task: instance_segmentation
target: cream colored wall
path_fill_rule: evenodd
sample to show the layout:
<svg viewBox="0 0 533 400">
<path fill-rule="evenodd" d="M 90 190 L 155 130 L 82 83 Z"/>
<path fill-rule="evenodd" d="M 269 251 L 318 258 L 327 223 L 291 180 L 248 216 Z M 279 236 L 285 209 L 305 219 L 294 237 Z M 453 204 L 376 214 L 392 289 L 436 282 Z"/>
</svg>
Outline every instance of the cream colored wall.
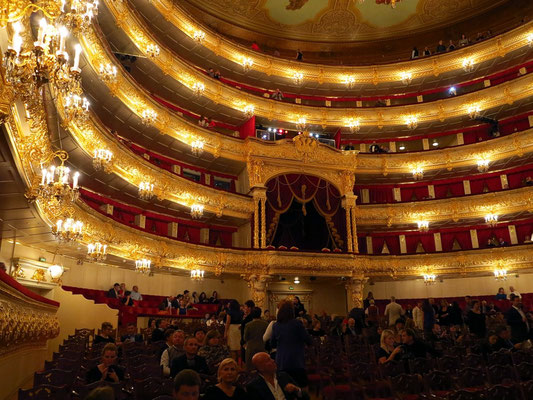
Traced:
<svg viewBox="0 0 533 400">
<path fill-rule="evenodd" d="M 514 274 L 510 274 L 505 282 L 496 281 L 493 277 L 462 277 L 451 279 L 445 279 L 432 285 L 426 286 L 422 279 L 405 281 L 385 282 L 378 282 L 371 286 L 367 284 L 364 290 L 365 298 L 369 290 L 373 292 L 374 298 L 379 299 L 386 299 L 394 296 L 399 299 L 439 297 L 455 297 L 469 295 L 487 295 L 496 294 L 499 287 L 504 287 L 506 293 L 509 293 L 509 286 L 513 286 L 518 292 L 524 293 L 533 292 L 533 274 L 520 274 L 518 278 Z"/>
<path fill-rule="evenodd" d="M 14 400 L 18 398 L 17 393 L 19 388 L 27 389 L 32 386 L 33 373 L 43 368 L 45 359 L 47 358 L 47 348 L 33 349 L 22 349 L 0 357 L 0 373 L 2 385 L 0 383 L 0 399 L 5 399 Z"/>
</svg>

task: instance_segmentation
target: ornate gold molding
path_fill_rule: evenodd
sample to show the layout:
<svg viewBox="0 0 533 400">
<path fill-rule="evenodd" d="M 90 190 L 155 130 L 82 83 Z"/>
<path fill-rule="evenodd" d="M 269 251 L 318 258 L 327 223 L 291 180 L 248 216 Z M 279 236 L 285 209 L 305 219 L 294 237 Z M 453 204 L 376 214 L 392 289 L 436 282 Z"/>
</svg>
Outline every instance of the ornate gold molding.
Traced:
<svg viewBox="0 0 533 400">
<path fill-rule="evenodd" d="M 241 111 L 248 105 L 253 105 L 256 115 L 272 119 L 275 114 L 277 120 L 295 122 L 301 117 L 306 117 L 307 123 L 325 126 L 345 126 L 347 118 L 357 118 L 361 125 L 396 126 L 406 124 L 406 118 L 416 116 L 419 123 L 468 115 L 470 107 L 475 104 L 483 110 L 510 103 L 533 95 L 533 75 L 527 75 L 497 86 L 491 87 L 472 93 L 433 102 L 402 106 L 373 108 L 334 108 L 306 106 L 283 103 L 258 96 L 254 96 L 210 78 L 184 62 L 161 43 L 157 42 L 147 26 L 129 9 L 126 2 L 103 0 L 115 18 L 117 25 L 123 30 L 142 53 L 148 57 L 147 43 L 157 43 L 160 49 L 160 55 L 151 59 L 162 71 L 190 89 L 197 82 L 201 82 L 205 88 L 202 95 L 217 103 Z M 155 101 L 151 99 L 145 99 L 150 100 L 146 105 L 153 108 Z M 396 80 L 398 80 L 398 68 L 396 67 Z M 459 64 L 463 61 L 457 59 L 455 64 Z M 103 37 L 95 40 L 103 41 Z"/>
<path fill-rule="evenodd" d="M 270 75 L 291 79 L 295 71 L 303 72 L 305 80 L 322 83 L 343 83 L 347 76 L 353 76 L 356 82 L 377 85 L 383 83 L 401 81 L 400 73 L 405 72 L 411 72 L 413 79 L 439 75 L 447 72 L 461 69 L 464 58 L 473 58 L 477 63 L 504 56 L 513 51 L 527 45 L 527 37 L 531 30 L 531 23 L 523 25 L 506 33 L 467 48 L 425 59 L 421 59 L 403 62 L 371 66 L 338 66 L 300 63 L 259 53 L 229 40 L 224 36 L 217 33 L 205 26 L 200 26 L 185 10 L 180 7 L 178 2 L 171 0 L 151 0 L 150 2 L 162 15 L 165 19 L 192 38 L 195 30 L 201 30 L 206 34 L 201 44 L 219 56 L 223 57 L 241 66 L 244 59 L 248 59 L 252 61 L 251 69 Z"/>
</svg>

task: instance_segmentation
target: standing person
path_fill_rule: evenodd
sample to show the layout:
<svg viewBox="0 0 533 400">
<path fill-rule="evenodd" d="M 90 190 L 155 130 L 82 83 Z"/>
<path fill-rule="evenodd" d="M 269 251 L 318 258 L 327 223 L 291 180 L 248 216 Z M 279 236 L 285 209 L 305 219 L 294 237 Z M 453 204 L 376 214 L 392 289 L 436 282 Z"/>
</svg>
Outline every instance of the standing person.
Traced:
<svg viewBox="0 0 533 400">
<path fill-rule="evenodd" d="M 486 325 L 485 314 L 483 314 L 481 308 L 479 300 L 472 300 L 471 305 L 472 303 L 472 308 L 469 312 L 467 318 L 467 323 L 471 334 L 475 335 L 479 338 L 484 338 L 486 333 Z"/>
<path fill-rule="evenodd" d="M 294 304 L 295 317 L 300 317 L 306 314 L 306 310 L 299 297 L 298 296 L 294 296 L 293 302 Z"/>
<path fill-rule="evenodd" d="M 247 324 L 244 331 L 245 351 L 245 357 L 247 370 L 251 371 L 253 367 L 252 362 L 252 357 L 257 353 L 266 351 L 263 339 L 263 336 L 267 328 L 269 323 L 261 318 L 261 308 L 257 307 L 254 307 L 251 312 L 252 321 Z"/>
<path fill-rule="evenodd" d="M 253 318 L 251 314 L 252 311 L 255 306 L 255 304 L 253 300 L 248 300 L 244 303 L 243 310 L 244 313 L 240 328 L 241 337 L 240 341 L 241 349 L 241 360 L 245 360 L 246 356 L 244 347 L 243 347 L 245 342 L 244 337 L 245 326 L 250 322 L 254 319 Z"/>
<path fill-rule="evenodd" d="M 375 300 L 370 298 L 369 302 L 369 306 L 365 309 L 366 322 L 369 327 L 372 327 L 378 325 L 379 317 L 379 310 L 377 306 L 375 304 Z"/>
<path fill-rule="evenodd" d="M 451 306 L 449 310 L 449 313 L 450 325 L 455 326 L 462 326 L 463 324 L 463 313 L 457 301 L 453 301 Z"/>
<path fill-rule="evenodd" d="M 232 353 L 232 357 L 237 361 L 239 356 L 240 347 L 240 325 L 242 321 L 242 314 L 240 310 L 240 304 L 235 300 L 231 300 L 227 311 L 224 335 L 224 338 L 227 342 L 229 348 Z"/>
<path fill-rule="evenodd" d="M 394 326 L 396 321 L 400 318 L 401 318 L 404 313 L 404 311 L 402 307 L 397 303 L 395 297 L 391 295 L 391 300 L 389 304 L 386 306 L 384 315 L 388 318 L 388 325 L 389 327 Z"/>
<path fill-rule="evenodd" d="M 447 327 L 451 325 L 450 314 L 450 306 L 446 299 L 441 299 L 438 315 L 439 325 L 445 327 Z"/>
<path fill-rule="evenodd" d="M 509 287 L 510 292 L 509 297 L 512 295 L 514 295 L 520 298 L 521 296 L 519 292 L 515 290 L 516 289 L 512 286 Z M 533 238 L 533 235 L 532 236 Z"/>
<path fill-rule="evenodd" d="M 195 290 L 192 294 L 191 299 L 192 297 L 192 303 L 195 304 L 199 304 L 199 298 L 196 291 Z"/>
<path fill-rule="evenodd" d="M 512 306 L 507 312 L 506 316 L 506 320 L 508 324 L 511 328 L 511 339 L 514 344 L 523 342 L 529 338 L 529 333 L 530 327 L 526 316 L 521 307 L 520 301 L 520 297 L 515 295 L 511 295 Z"/>
<path fill-rule="evenodd" d="M 414 307 L 413 312 L 413 319 L 416 329 L 423 330 L 423 322 L 424 320 L 422 308 L 422 301 L 417 301 L 417 305 Z"/>
<path fill-rule="evenodd" d="M 432 333 L 435 322 L 435 311 L 428 299 L 424 299 L 422 303 L 423 319 L 423 328 L 426 338 L 430 337 L 431 333 Z"/>
<path fill-rule="evenodd" d="M 500 287 L 498 290 L 498 292 L 495 297 L 496 297 L 496 300 L 506 300 L 507 298 L 507 294 L 506 296 L 505 291 L 503 287 Z"/>
<path fill-rule="evenodd" d="M 370 301 L 373 300 L 375 301 L 374 297 L 372 291 L 368 292 L 367 296 L 363 301 L 363 308 L 366 309 L 370 306 Z"/>
<path fill-rule="evenodd" d="M 248 400 L 249 397 L 245 390 L 240 386 L 236 384 L 238 373 L 238 367 L 236 361 L 230 358 L 225 358 L 219 365 L 217 375 L 218 382 L 216 385 L 208 387 L 202 399 L 205 400 L 227 400 L 231 399 L 236 400 Z"/>
<path fill-rule="evenodd" d="M 276 363 L 281 371 L 287 372 L 297 383 L 300 387 L 304 387 L 308 386 L 308 381 L 305 369 L 305 344 L 311 344 L 312 340 L 302 323 L 295 318 L 294 304 L 289 299 L 281 303 L 277 316 L 276 323 L 273 325 L 271 342 L 273 347 L 277 347 L 276 358 Z"/>
</svg>

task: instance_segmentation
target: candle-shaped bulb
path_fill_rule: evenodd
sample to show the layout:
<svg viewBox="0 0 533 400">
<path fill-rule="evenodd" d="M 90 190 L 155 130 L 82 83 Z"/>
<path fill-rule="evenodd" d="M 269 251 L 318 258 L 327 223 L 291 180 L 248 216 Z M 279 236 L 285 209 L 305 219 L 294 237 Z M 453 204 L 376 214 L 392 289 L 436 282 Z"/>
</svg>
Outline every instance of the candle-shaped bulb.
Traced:
<svg viewBox="0 0 533 400">
<path fill-rule="evenodd" d="M 75 56 L 73 69 L 78 70 L 79 68 L 79 62 L 80 56 L 82 49 L 80 44 L 76 44 L 75 47 Z"/>
<path fill-rule="evenodd" d="M 38 36 L 38 41 L 39 45 L 43 45 L 44 43 L 44 38 L 47 26 L 47 22 L 45 18 L 42 18 L 39 23 Z"/>
<path fill-rule="evenodd" d="M 59 29 L 60 41 L 60 45 L 59 52 L 64 52 L 65 46 L 65 41 L 68 34 L 68 30 L 65 26 L 61 26 Z"/>
<path fill-rule="evenodd" d="M 13 37 L 12 46 L 17 55 L 20 54 L 21 49 L 22 45 L 22 38 L 19 34 L 17 31 Z"/>
<path fill-rule="evenodd" d="M 73 189 L 77 189 L 78 188 L 78 184 L 79 176 L 80 175 L 79 172 L 75 172 L 73 176 Z"/>
<path fill-rule="evenodd" d="M 42 169 L 42 175 L 41 184 L 39 185 L 44 186 L 46 178 L 46 172 L 48 172 L 44 169 Z"/>
<path fill-rule="evenodd" d="M 63 222 L 62 220 L 58 220 L 56 224 L 57 230 L 59 232 L 61 231 Z"/>
</svg>

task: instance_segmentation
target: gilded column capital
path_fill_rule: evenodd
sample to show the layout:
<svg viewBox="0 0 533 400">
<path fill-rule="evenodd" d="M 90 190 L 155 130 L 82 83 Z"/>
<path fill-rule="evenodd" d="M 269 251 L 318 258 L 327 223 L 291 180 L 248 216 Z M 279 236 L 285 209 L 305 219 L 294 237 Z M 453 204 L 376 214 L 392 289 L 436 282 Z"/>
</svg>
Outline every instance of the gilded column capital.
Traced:
<svg viewBox="0 0 533 400">
<path fill-rule="evenodd" d="M 349 311 L 353 308 L 363 308 L 363 291 L 365 283 L 368 281 L 368 278 L 361 274 L 362 275 L 355 275 L 349 278 L 348 279 L 345 284 L 345 288 L 347 292 L 347 299 Z"/>
</svg>

